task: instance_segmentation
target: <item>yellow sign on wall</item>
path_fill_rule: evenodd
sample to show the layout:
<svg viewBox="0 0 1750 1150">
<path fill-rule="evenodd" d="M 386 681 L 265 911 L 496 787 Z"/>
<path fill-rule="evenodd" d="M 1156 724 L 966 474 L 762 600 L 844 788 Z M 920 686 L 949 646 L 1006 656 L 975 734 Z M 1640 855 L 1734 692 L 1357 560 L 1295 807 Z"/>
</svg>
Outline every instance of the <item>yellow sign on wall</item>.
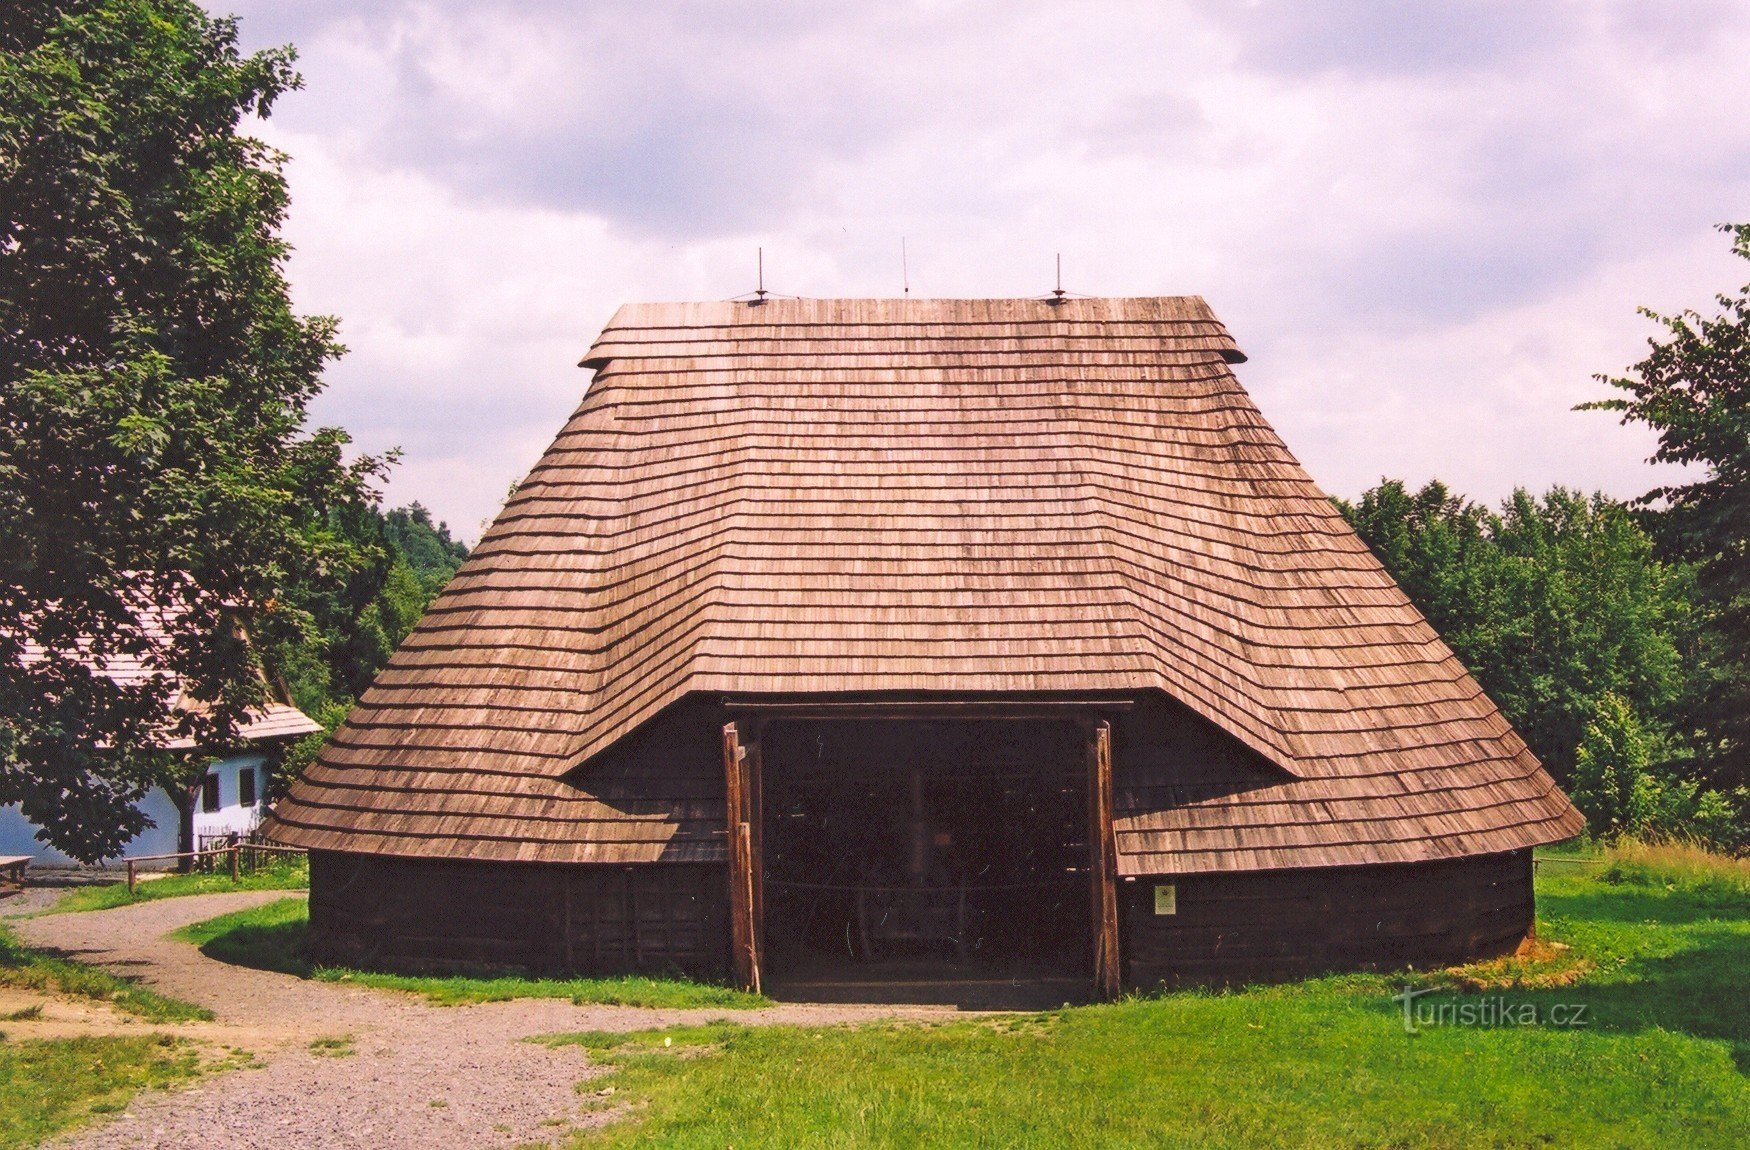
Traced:
<svg viewBox="0 0 1750 1150">
<path fill-rule="evenodd" d="M 1159 884 L 1154 887 L 1154 914 L 1159 915 L 1176 915 L 1176 884 Z"/>
</svg>

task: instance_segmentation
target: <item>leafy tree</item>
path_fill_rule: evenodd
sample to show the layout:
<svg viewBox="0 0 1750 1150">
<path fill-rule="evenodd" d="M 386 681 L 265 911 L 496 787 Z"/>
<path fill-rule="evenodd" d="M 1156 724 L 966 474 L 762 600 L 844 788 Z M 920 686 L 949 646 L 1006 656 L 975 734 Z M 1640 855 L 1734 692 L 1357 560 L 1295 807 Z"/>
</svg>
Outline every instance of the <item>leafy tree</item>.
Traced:
<svg viewBox="0 0 1750 1150">
<path fill-rule="evenodd" d="M 447 524 L 433 521 L 430 511 L 416 501 L 407 507 L 391 510 L 384 515 L 385 531 L 390 541 L 423 585 L 430 587 L 433 593 L 440 590 L 468 556 L 468 547 L 451 537 Z"/>
<path fill-rule="evenodd" d="M 119 683 L 90 669 L 91 658 L 140 657 L 209 707 L 178 715 L 176 731 L 221 746 L 265 689 L 257 652 L 232 625 L 239 610 L 266 651 L 296 649 L 317 629 L 316 601 L 374 599 L 381 558 L 358 547 L 353 525 L 375 515 L 372 485 L 388 462 L 346 458 L 347 437 L 337 429 L 305 430 L 308 403 L 320 391 L 323 366 L 340 353 L 333 319 L 294 314 L 282 270 L 287 248 L 280 234 L 288 202 L 280 154 L 238 130 L 245 116 L 266 116 L 279 96 L 298 85 L 289 48 L 241 55 L 234 20 L 210 18 L 190 0 L 64 0 L 0 7 L 0 501 L 0 802 L 19 802 L 55 845 L 81 858 L 110 854 L 144 825 L 133 803 L 152 784 L 180 792 L 180 765 L 153 751 L 172 688 L 165 677 Z M 163 609 L 171 642 L 156 649 L 136 619 L 142 604 Z"/>
<path fill-rule="evenodd" d="M 1656 839 L 1677 837 L 1697 839 L 1719 850 L 1740 851 L 1747 843 L 1742 813 L 1750 798 L 1742 788 L 1733 794 L 1704 788 L 1694 779 L 1680 777 L 1658 763 L 1669 760 L 1657 733 L 1644 724 L 1624 697 L 1608 692 L 1599 699 L 1594 716 L 1585 729 L 1577 754 L 1570 796 L 1587 819 L 1590 832 L 1603 838 L 1627 834 Z"/>
<path fill-rule="evenodd" d="M 388 550 L 386 576 L 377 595 L 350 617 L 340 618 L 303 647 L 288 654 L 288 677 L 296 701 L 325 728 L 294 743 L 269 779 L 273 794 L 313 759 L 323 743 L 344 718 L 353 701 L 425 613 L 427 607 L 467 557 L 467 547 L 451 537 L 447 525 L 433 521 L 428 510 L 416 503 L 378 516 L 376 536 Z"/>
<path fill-rule="evenodd" d="M 1557 487 L 1539 498 L 1519 489 L 1496 512 L 1456 496 L 1437 481 L 1412 494 L 1401 481 L 1390 480 L 1365 493 L 1358 503 L 1338 505 L 1413 601 L 1459 656 L 1559 780 L 1569 779 L 1583 732 L 1606 694 L 1619 694 L 1638 714 L 1667 717 L 1689 692 L 1696 639 L 1691 570 L 1682 565 L 1661 563 L 1653 555 L 1653 541 L 1624 507 L 1600 495 L 1588 496 Z"/>
<path fill-rule="evenodd" d="M 1621 378 L 1599 378 L 1627 394 L 1583 406 L 1620 412 L 1624 420 L 1644 423 L 1660 434 L 1653 461 L 1688 465 L 1700 477 L 1655 488 L 1640 502 L 1659 509 L 1654 521 L 1668 551 L 1699 563 L 1698 585 L 1707 605 L 1709 628 L 1718 650 L 1718 666 L 1692 724 L 1706 734 L 1706 750 L 1718 782 L 1741 785 L 1750 780 L 1750 285 L 1732 295 L 1718 295 L 1719 314 L 1709 318 L 1689 309 L 1671 317 L 1641 309 L 1662 327 L 1664 339 L 1649 339 L 1650 354 Z M 1750 224 L 1726 225 L 1736 255 L 1750 260 Z"/>
<path fill-rule="evenodd" d="M 383 513 L 372 510 L 349 519 L 343 530 L 358 577 L 350 582 L 321 588 L 297 587 L 291 592 L 315 624 L 307 642 L 278 653 L 295 701 L 312 715 L 349 705 L 382 667 L 466 557 L 468 548 L 451 537 L 446 524 L 435 523 L 426 509 L 417 503 Z"/>
</svg>

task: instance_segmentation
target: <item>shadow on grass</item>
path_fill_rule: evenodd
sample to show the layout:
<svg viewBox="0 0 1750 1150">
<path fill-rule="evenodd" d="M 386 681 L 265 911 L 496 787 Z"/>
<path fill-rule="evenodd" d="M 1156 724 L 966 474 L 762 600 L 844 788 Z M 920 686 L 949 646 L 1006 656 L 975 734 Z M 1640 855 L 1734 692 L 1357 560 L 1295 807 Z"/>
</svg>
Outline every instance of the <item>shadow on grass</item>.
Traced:
<svg viewBox="0 0 1750 1150">
<path fill-rule="evenodd" d="M 152 1022 L 210 1020 L 214 1015 L 204 1007 L 159 994 L 141 982 L 137 975 L 115 973 L 106 967 L 143 965 L 137 962 L 116 962 L 103 955 L 106 968 L 86 964 L 80 956 L 91 952 L 26 947 L 7 929 L 0 924 L 0 986 L 62 994 L 103 1002 Z"/>
<path fill-rule="evenodd" d="M 322 966 L 313 961 L 306 906 L 302 900 L 288 899 L 197 923 L 177 931 L 173 936 L 195 944 L 206 957 L 234 965 L 321 981 L 343 983 L 416 994 L 443 1006 L 527 998 L 566 998 L 577 1004 L 619 1005 L 658 1008 L 715 1008 L 748 1009 L 770 1005 L 767 999 L 728 987 L 685 980 L 636 976 L 567 979 L 531 977 L 519 972 L 493 969 L 403 973 Z"/>
<path fill-rule="evenodd" d="M 1597 884 L 1578 891 L 1540 892 L 1537 909 L 1544 917 L 1637 925 L 1652 923 L 1675 926 L 1726 919 L 1738 921 L 1750 919 L 1750 901 L 1734 893 L 1682 890 L 1626 884 L 1616 886 Z"/>
<path fill-rule="evenodd" d="M 1544 1003 L 1578 1002 L 1590 1005 L 1590 1028 L 1601 1031 L 1630 1032 L 1656 1028 L 1729 1043 L 1740 1073 L 1750 1074 L 1750 931 L 1750 903 L 1740 895 L 1705 891 L 1671 891 L 1660 888 L 1600 885 L 1572 892 L 1543 893 L 1539 909 L 1559 933 L 1571 935 L 1575 945 L 1591 953 L 1601 968 L 1592 976 L 1569 988 L 1527 993 L 1527 999 Z"/>
<path fill-rule="evenodd" d="M 309 957 L 309 932 L 307 922 L 286 922 L 262 925 L 236 925 L 199 945 L 200 952 L 207 957 L 233 965 L 291 975 L 307 979 L 315 975 L 316 967 Z"/>
</svg>

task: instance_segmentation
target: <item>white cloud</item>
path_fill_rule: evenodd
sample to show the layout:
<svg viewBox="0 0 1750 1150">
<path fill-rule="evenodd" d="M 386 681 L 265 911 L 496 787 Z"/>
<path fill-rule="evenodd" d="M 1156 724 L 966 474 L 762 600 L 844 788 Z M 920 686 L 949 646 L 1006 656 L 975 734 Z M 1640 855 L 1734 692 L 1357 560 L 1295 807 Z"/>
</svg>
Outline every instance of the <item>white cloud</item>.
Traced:
<svg viewBox="0 0 1750 1150">
<path fill-rule="evenodd" d="M 1064 252 L 1066 286 L 1092 294 L 1206 294 L 1255 359 L 1240 372 L 1286 439 L 1330 491 L 1352 495 L 1382 474 L 1439 475 L 1480 498 L 1559 481 L 1631 495 L 1650 485 L 1646 436 L 1568 408 L 1599 392 L 1589 376 L 1634 362 L 1650 329 L 1633 307 L 1698 305 L 1745 278 L 1710 225 L 1750 216 L 1749 13 L 1729 3 L 1393 4 L 915 4 L 890 6 L 434 3 L 242 5 L 249 43 L 296 39 L 310 88 L 284 100 L 268 134 L 293 155 L 293 276 L 302 307 L 341 314 L 351 348 L 319 410 L 368 446 L 407 449 L 390 498 L 422 500 L 470 536 L 557 429 L 585 384 L 574 361 L 615 305 L 635 298 L 723 298 L 752 288 L 754 246 L 766 247 L 769 287 L 806 295 L 897 294 L 900 236 L 908 237 L 914 294 L 1035 295 L 1050 287 L 1052 253 Z"/>
</svg>

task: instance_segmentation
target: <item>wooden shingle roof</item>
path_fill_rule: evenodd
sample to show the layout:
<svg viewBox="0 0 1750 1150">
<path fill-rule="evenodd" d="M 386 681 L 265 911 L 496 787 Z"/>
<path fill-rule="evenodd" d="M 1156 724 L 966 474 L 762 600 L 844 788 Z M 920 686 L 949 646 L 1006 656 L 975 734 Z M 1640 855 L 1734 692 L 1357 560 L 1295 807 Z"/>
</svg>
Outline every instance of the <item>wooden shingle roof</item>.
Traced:
<svg viewBox="0 0 1750 1150">
<path fill-rule="evenodd" d="M 625 306 L 583 360 L 597 375 L 577 411 L 345 725 L 275 811 L 273 834 L 313 848 L 546 861 L 655 861 L 675 836 L 675 819 L 631 814 L 591 791 L 589 763 L 681 699 L 702 694 L 1165 692 L 1281 770 L 1270 786 L 1125 811 L 1118 828 L 1122 869 L 1134 874 L 1441 858 L 1522 847 L 1575 834 L 1581 820 L 1509 725 L 1268 426 L 1229 368 L 1244 357 L 1201 298 L 1068 300 L 794 300 Z"/>
</svg>

